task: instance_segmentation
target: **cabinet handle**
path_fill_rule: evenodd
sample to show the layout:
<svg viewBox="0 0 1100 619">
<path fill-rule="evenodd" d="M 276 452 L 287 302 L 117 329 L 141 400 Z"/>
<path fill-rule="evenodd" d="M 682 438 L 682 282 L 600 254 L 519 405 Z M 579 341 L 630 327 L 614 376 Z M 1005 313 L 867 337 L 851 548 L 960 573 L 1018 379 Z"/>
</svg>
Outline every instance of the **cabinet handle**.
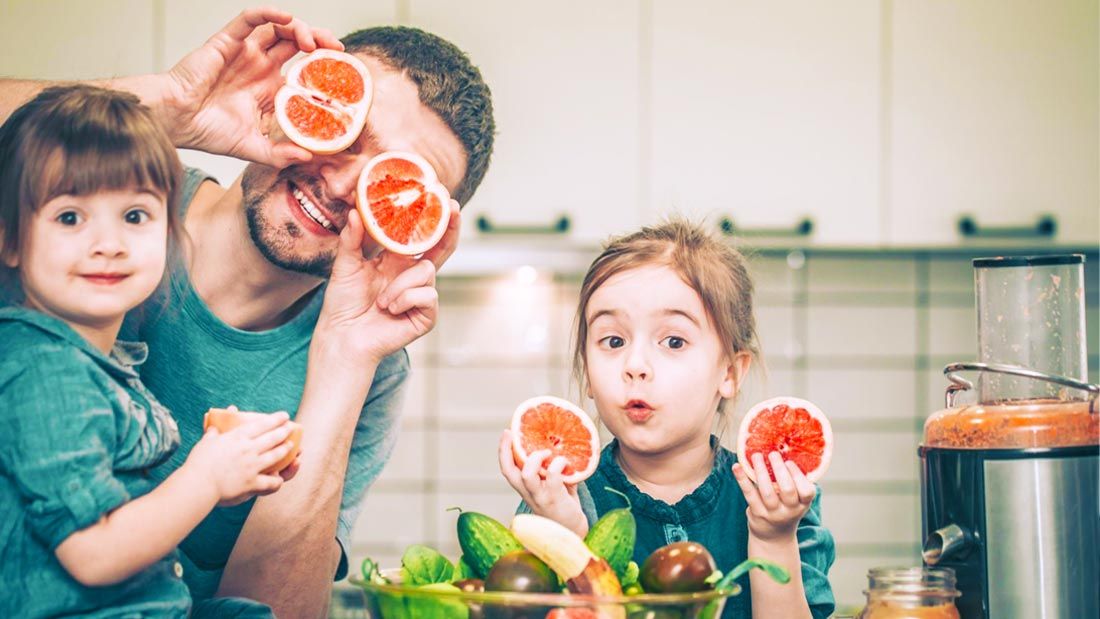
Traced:
<svg viewBox="0 0 1100 619">
<path fill-rule="evenodd" d="M 964 237 L 977 238 L 1025 238 L 1042 237 L 1051 238 L 1055 236 L 1057 229 L 1057 221 L 1052 215 L 1041 215 L 1033 226 L 1011 226 L 997 227 L 993 226 L 981 227 L 972 216 L 964 215 L 959 218 L 957 226 L 959 234 Z"/>
<path fill-rule="evenodd" d="M 487 234 L 563 234 L 568 233 L 571 227 L 571 221 L 568 215 L 564 215 L 548 225 L 513 225 L 503 226 L 492 222 L 487 216 L 482 215 L 477 218 L 476 222 L 479 232 Z"/>
<path fill-rule="evenodd" d="M 811 235 L 814 227 L 813 220 L 807 217 L 800 220 L 794 226 L 787 228 L 738 228 L 730 217 L 724 215 L 719 222 L 719 228 L 724 235 L 730 236 L 753 237 L 807 237 Z"/>
</svg>

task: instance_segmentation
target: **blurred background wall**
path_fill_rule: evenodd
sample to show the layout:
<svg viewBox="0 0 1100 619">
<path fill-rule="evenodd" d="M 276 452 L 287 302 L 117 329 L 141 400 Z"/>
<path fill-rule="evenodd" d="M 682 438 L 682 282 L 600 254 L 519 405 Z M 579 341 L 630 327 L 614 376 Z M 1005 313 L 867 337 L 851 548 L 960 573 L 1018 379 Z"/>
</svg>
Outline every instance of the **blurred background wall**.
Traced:
<svg viewBox="0 0 1100 619">
<path fill-rule="evenodd" d="M 369 497 L 357 527 L 353 562 L 368 554 L 392 566 L 409 543 L 427 543 L 457 555 L 451 505 L 508 518 L 517 500 L 497 473 L 495 443 L 517 402 L 544 392 L 577 396 L 568 379 L 569 335 L 579 279 L 602 239 L 674 212 L 704 219 L 750 253 L 759 293 L 757 314 L 768 372 L 755 374 L 737 408 L 785 392 L 817 401 L 834 420 L 838 453 L 824 485 L 825 522 L 837 536 L 838 561 L 831 575 L 841 606 L 859 605 L 869 566 L 918 563 L 920 514 L 916 448 L 924 418 L 942 405 L 944 363 L 976 358 L 971 257 L 1075 251 L 1088 254 L 1089 379 L 1097 383 L 1097 252 L 1100 247 L 1100 18 L 1097 0 L 810 1 L 618 0 L 535 3 L 501 0 L 286 0 L 278 6 L 338 34 L 375 24 L 405 24 L 435 31 L 471 54 L 493 91 L 499 134 L 490 174 L 464 211 L 463 246 L 440 273 L 441 318 L 435 331 L 409 349 L 415 367 L 398 451 Z M 249 4 L 238 0 L 0 0 L 0 76 L 76 80 L 165 70 Z M 184 151 L 184 162 L 206 168 L 228 185 L 242 168 L 240 162 Z"/>
</svg>

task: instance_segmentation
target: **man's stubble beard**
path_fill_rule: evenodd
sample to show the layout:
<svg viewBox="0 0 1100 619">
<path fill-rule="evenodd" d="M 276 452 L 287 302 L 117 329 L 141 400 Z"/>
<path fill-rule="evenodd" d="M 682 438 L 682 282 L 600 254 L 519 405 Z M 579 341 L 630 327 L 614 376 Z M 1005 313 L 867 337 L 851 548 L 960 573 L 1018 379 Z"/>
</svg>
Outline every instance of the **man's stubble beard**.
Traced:
<svg viewBox="0 0 1100 619">
<path fill-rule="evenodd" d="M 273 184 L 265 190 L 255 189 L 258 174 L 253 163 L 246 169 L 242 178 L 242 200 L 250 236 L 254 244 L 263 256 L 272 264 L 284 270 L 324 278 L 330 275 L 335 252 L 326 252 L 316 256 L 305 258 L 294 254 L 294 239 L 302 238 L 305 233 L 296 222 L 288 221 L 281 227 L 269 221 L 263 203 L 287 182 L 281 174 L 277 175 Z"/>
</svg>

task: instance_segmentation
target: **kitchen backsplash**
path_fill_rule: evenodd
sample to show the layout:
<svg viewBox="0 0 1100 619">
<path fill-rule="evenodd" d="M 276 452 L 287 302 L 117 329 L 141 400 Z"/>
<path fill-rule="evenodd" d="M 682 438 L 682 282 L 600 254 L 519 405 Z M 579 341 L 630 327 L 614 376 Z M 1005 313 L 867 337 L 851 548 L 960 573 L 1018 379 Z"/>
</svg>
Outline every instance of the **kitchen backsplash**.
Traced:
<svg viewBox="0 0 1100 619">
<path fill-rule="evenodd" d="M 868 567 L 918 564 L 920 519 L 917 447 L 925 417 L 943 405 L 945 363 L 977 359 L 971 258 L 993 252 L 785 252 L 761 251 L 751 258 L 757 290 L 756 313 L 766 371 L 754 371 L 737 404 L 737 414 L 764 397 L 788 393 L 812 399 L 831 417 L 837 438 L 833 464 L 822 485 L 824 519 L 837 542 L 837 560 L 830 574 L 840 608 L 860 605 Z M 507 522 L 519 501 L 499 474 L 495 446 L 517 403 L 533 395 L 549 393 L 580 400 L 570 377 L 570 337 L 580 275 L 558 274 L 521 267 L 492 277 L 440 277 L 440 319 L 434 331 L 409 349 L 414 369 L 408 391 L 402 433 L 391 461 L 368 496 L 354 533 L 353 570 L 365 555 L 395 567 L 408 544 L 425 543 L 457 558 L 454 507 L 480 511 Z M 1098 382 L 1098 257 L 1094 249 L 1086 258 L 1090 382 Z M 736 414 L 722 440 L 730 444 L 739 418 Z"/>
</svg>

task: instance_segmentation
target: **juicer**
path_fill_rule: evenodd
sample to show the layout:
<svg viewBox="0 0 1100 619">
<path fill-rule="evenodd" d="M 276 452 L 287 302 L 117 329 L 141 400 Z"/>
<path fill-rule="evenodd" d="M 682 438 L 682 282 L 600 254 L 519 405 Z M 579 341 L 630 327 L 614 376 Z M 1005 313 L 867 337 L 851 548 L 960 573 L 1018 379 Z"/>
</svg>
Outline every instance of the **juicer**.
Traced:
<svg viewBox="0 0 1100 619">
<path fill-rule="evenodd" d="M 920 449 L 923 559 L 926 566 L 954 568 L 961 597 L 955 602 L 963 619 L 1084 619 L 1100 617 L 1100 504 L 1098 498 L 1100 463 L 1099 386 L 1087 383 L 1083 255 L 984 258 L 973 260 L 977 301 L 979 362 L 950 364 L 943 370 L 948 380 L 944 408 L 927 419 Z M 965 376 L 976 375 L 977 387 Z"/>
</svg>

